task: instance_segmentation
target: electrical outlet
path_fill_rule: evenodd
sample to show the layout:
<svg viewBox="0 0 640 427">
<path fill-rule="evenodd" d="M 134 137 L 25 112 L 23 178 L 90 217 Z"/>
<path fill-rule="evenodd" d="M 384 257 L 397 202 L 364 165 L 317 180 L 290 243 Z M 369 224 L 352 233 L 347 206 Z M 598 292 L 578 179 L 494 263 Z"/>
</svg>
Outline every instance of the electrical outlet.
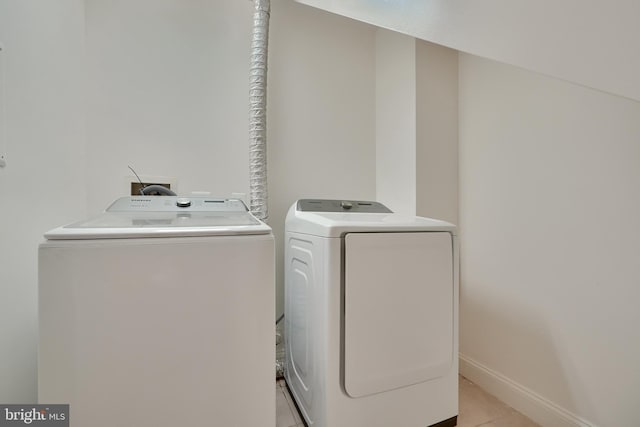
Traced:
<svg viewBox="0 0 640 427">
<path fill-rule="evenodd" d="M 138 181 L 134 181 L 136 182 L 131 182 L 131 188 L 130 186 L 131 191 L 130 194 L 133 195 L 140 195 L 141 193 L 141 189 L 148 186 L 153 185 L 158 185 L 164 187 L 168 189 L 171 189 L 171 184 L 169 183 L 147 182 L 143 182 L 141 183 Z M 154 194 L 149 194 L 152 195 Z"/>
<path fill-rule="evenodd" d="M 126 194 L 133 195 L 140 195 L 140 190 L 143 186 L 158 185 L 165 187 L 177 193 L 177 181 L 175 177 L 157 176 L 150 176 L 140 175 L 139 179 L 134 176 L 126 176 Z"/>
</svg>

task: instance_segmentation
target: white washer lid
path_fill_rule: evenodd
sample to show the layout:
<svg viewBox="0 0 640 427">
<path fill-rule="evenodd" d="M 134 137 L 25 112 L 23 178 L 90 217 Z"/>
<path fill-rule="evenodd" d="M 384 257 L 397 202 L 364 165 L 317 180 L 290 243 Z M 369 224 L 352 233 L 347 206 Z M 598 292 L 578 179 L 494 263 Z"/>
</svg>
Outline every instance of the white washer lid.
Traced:
<svg viewBox="0 0 640 427">
<path fill-rule="evenodd" d="M 161 237 L 176 237 L 230 235 L 267 234 L 271 232 L 271 228 L 252 215 L 241 200 L 233 199 L 195 198 L 183 198 L 168 196 L 146 196 L 142 197 L 126 197 L 116 200 L 104 213 L 92 218 L 60 227 L 45 233 L 45 238 L 52 240 L 98 239 Z"/>
</svg>

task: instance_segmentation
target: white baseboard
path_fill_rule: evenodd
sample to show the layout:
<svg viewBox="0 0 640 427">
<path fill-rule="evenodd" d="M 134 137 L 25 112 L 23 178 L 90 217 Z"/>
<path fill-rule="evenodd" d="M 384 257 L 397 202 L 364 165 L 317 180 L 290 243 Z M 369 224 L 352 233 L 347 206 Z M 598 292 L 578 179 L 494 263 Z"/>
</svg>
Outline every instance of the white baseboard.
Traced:
<svg viewBox="0 0 640 427">
<path fill-rule="evenodd" d="M 542 396 L 472 359 L 459 353 L 460 374 L 467 378 L 488 392 L 544 427 L 598 427 L 573 413 L 559 406 Z"/>
</svg>

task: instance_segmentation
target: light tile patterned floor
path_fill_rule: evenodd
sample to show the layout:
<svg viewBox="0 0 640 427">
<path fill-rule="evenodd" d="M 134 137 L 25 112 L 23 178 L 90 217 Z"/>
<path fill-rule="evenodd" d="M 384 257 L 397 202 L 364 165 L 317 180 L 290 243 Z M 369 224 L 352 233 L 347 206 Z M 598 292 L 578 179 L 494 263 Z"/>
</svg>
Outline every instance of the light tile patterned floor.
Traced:
<svg viewBox="0 0 640 427">
<path fill-rule="evenodd" d="M 459 404 L 458 427 L 539 427 L 539 425 L 491 395 L 464 377 L 459 376 Z"/>
<path fill-rule="evenodd" d="M 459 377 L 459 404 L 458 427 L 538 427 L 540 426 L 486 392 L 464 377 Z M 277 420 L 276 427 L 305 427 L 283 380 L 278 380 L 276 384 L 277 404 Z"/>
</svg>

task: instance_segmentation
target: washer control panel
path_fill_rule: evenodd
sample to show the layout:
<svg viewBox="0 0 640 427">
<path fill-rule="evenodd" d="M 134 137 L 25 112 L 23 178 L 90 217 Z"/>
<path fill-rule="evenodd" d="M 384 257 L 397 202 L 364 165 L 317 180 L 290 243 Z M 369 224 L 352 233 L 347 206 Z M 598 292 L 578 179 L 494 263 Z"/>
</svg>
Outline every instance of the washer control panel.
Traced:
<svg viewBox="0 0 640 427">
<path fill-rule="evenodd" d="M 137 212 L 135 211 L 158 212 L 193 211 L 216 212 L 247 212 L 248 210 L 245 204 L 240 199 L 228 199 L 205 197 L 186 197 L 164 196 L 132 196 L 121 198 L 115 201 L 112 205 L 107 208 L 106 212 Z"/>
<path fill-rule="evenodd" d="M 340 212 L 344 213 L 348 212 L 359 213 L 392 213 L 392 211 L 384 205 L 378 202 L 370 201 L 335 200 L 320 199 L 302 199 L 297 202 L 297 211 L 320 212 Z"/>
</svg>

